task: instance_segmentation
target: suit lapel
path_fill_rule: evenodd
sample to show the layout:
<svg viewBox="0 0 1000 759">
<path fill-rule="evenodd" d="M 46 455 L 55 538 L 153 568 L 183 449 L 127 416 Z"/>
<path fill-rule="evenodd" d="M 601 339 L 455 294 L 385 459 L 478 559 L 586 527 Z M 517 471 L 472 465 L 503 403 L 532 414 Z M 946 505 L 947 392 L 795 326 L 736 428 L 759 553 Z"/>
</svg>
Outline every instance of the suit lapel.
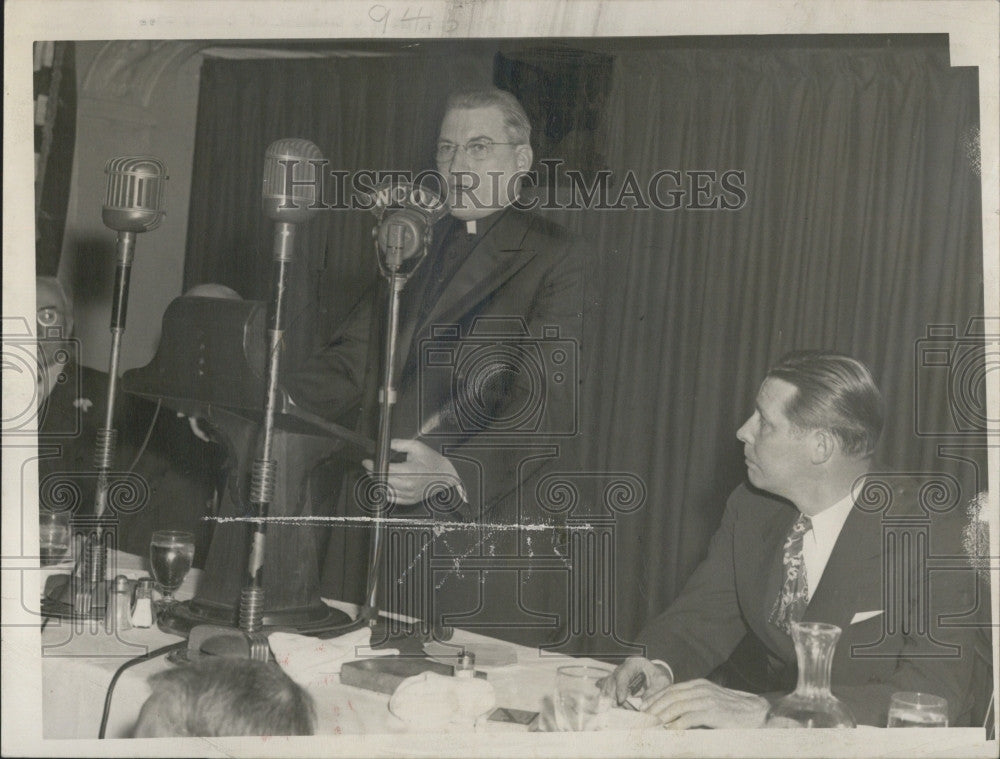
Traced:
<svg viewBox="0 0 1000 759">
<path fill-rule="evenodd" d="M 738 570 L 746 572 L 745 580 L 748 590 L 746 597 L 748 601 L 744 609 L 751 627 L 766 646 L 784 660 L 794 659 L 794 647 L 789 637 L 769 622 L 770 611 L 784 581 L 783 544 L 788 532 L 798 513 L 793 505 L 775 501 L 778 507 L 772 515 L 757 521 L 758 531 L 750 534 L 750 540 L 742 552 L 745 557 L 759 557 L 757 564 L 749 560 L 738 564 Z"/>
<path fill-rule="evenodd" d="M 399 348 L 401 356 L 407 356 L 407 366 L 415 359 L 413 342 L 416 335 L 426 336 L 430 325 L 456 323 L 476 305 L 496 290 L 533 258 L 534 250 L 523 246 L 529 225 L 521 214 L 507 208 L 489 231 L 485 233 L 460 266 L 425 319 L 418 321 L 419 316 L 415 313 L 400 328 Z"/>
<path fill-rule="evenodd" d="M 847 518 L 834 546 L 830 557 L 803 617 L 804 621 L 824 622 L 837 625 L 846 632 L 856 608 L 859 595 L 866 584 L 864 580 L 872 572 L 878 572 L 878 560 L 881 555 L 880 542 L 881 530 L 872 525 L 868 515 L 855 504 Z"/>
</svg>

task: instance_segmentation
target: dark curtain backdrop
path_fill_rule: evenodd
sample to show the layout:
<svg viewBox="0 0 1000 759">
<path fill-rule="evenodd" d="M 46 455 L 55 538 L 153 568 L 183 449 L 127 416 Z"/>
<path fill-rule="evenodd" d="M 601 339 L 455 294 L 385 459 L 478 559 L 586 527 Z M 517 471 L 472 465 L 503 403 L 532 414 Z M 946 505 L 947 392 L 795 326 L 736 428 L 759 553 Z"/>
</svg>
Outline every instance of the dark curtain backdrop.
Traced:
<svg viewBox="0 0 1000 759">
<path fill-rule="evenodd" d="M 613 170 L 612 198 L 629 170 L 644 184 L 657 170 L 745 171 L 746 205 L 738 210 L 564 210 L 547 212 L 581 234 L 588 272 L 581 398 L 583 467 L 593 473 L 632 472 L 646 484 L 644 507 L 616 517 L 614 631 L 626 639 L 674 598 L 701 557 L 720 519 L 726 496 L 744 477 L 741 446 L 735 439 L 767 367 L 787 349 L 821 346 L 848 352 L 870 364 L 889 402 L 879 468 L 952 473 L 961 479 L 964 497 L 986 486 L 984 449 L 967 454 L 982 468 L 939 455 L 937 443 L 978 440 L 921 436 L 916 429 L 944 432 L 954 427 L 947 398 L 948 369 L 915 366 L 928 325 L 952 325 L 963 335 L 968 319 L 983 312 L 979 175 L 976 170 L 977 71 L 949 66 L 947 37 L 854 38 L 574 41 L 612 59 L 611 85 L 602 114 L 588 114 L 593 133 L 607 135 L 600 163 Z M 203 73 L 185 283 L 224 281 L 249 297 L 268 297 L 270 241 L 259 211 L 259 177 L 265 146 L 280 136 L 313 138 L 338 169 L 426 167 L 444 94 L 460 81 L 489 81 L 493 53 L 457 42 L 442 54 L 304 61 L 207 61 Z M 297 349 L 322 338 L 373 278 L 367 218 L 359 212 L 334 212 L 308 230 L 308 263 L 299 268 L 294 286 L 305 311 L 315 301 L 314 328 L 300 330 Z M 535 64 L 543 44 L 530 49 Z M 604 498 L 599 486 L 588 498 Z"/>
<path fill-rule="evenodd" d="M 309 139 L 319 147 L 332 169 L 354 173 L 363 170 L 419 170 L 430 167 L 438 123 L 447 93 L 459 86 L 487 86 L 492 72 L 491 56 L 468 51 L 456 57 L 440 54 L 281 60 L 207 59 L 202 66 L 184 286 L 216 281 L 234 288 L 246 299 L 270 299 L 272 267 L 272 224 L 260 211 L 264 152 L 273 141 L 290 136 Z M 370 232 L 375 217 L 366 211 L 332 210 L 297 228 L 297 256 L 292 271 L 288 340 L 289 361 L 295 361 L 322 340 L 353 305 L 375 276 L 376 268 Z M 333 205 L 336 182 L 329 180 L 325 200 Z"/>
<path fill-rule="evenodd" d="M 744 170 L 748 203 L 740 211 L 563 212 L 564 220 L 599 242 L 592 270 L 587 353 L 590 357 L 582 417 L 591 424 L 584 440 L 588 466 L 598 471 L 632 471 L 646 480 L 647 506 L 617 521 L 616 613 L 619 633 L 627 637 L 670 602 L 702 557 L 730 492 L 745 475 L 741 445 L 734 439 L 768 366 L 786 350 L 819 346 L 851 353 L 870 365 L 887 399 L 888 412 L 878 469 L 953 473 L 963 485 L 963 499 L 984 486 L 970 466 L 937 456 L 937 440 L 915 435 L 915 384 L 936 399 L 922 408 L 924 430 L 951 430 L 944 369 L 916 369 L 918 342 L 932 324 L 952 324 L 963 335 L 968 319 L 983 312 L 980 180 L 968 149 L 978 126 L 977 71 L 949 66 L 946 40 L 913 46 L 728 49 L 722 45 L 617 54 L 609 113 L 609 162 L 617 177 L 630 170 L 649 177 L 656 169 Z M 970 452 L 985 476 L 984 449 Z"/>
</svg>

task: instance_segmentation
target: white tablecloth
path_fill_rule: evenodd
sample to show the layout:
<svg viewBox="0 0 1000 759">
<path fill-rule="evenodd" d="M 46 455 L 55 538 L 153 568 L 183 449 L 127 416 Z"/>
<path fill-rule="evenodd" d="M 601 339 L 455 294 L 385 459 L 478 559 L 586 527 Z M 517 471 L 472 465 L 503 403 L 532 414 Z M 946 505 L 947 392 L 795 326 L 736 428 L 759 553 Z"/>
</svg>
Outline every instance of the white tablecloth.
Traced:
<svg viewBox="0 0 1000 759">
<path fill-rule="evenodd" d="M 135 628 L 117 635 L 107 634 L 102 621 L 72 621 L 50 619 L 42 634 L 43 734 L 45 738 L 97 738 L 107 688 L 116 670 L 126 661 L 163 646 L 182 641 L 180 637 L 164 633 L 157 628 Z M 122 675 L 116 686 L 106 733 L 107 737 L 130 737 L 140 706 L 151 693 L 146 679 L 153 673 L 171 666 L 162 656 L 137 665 Z M 112 551 L 108 560 L 108 577 L 123 574 L 132 579 L 150 575 L 141 557 Z M 200 570 L 192 570 L 176 594 L 178 600 L 187 600 L 193 596 L 201 575 Z M 68 571 L 68 564 L 43 570 L 42 587 L 46 576 Z"/>
<path fill-rule="evenodd" d="M 101 623 L 87 621 L 79 624 L 51 619 L 42 635 L 43 734 L 47 738 L 97 738 L 104 701 L 110 680 L 121 663 L 151 650 L 183 640 L 179 637 L 161 632 L 158 628 L 133 629 L 119 635 L 108 634 Z M 495 667 L 480 666 L 495 689 L 497 705 L 539 712 L 543 699 L 554 691 L 556 668 L 573 660 L 562 656 L 542 655 L 534 649 L 500 642 L 458 629 L 450 642 L 475 650 L 476 646 L 502 647 L 515 656 L 518 663 Z M 340 684 L 338 675 L 309 688 L 317 709 L 317 734 L 369 734 L 406 732 L 407 726 L 388 712 L 389 695 Z M 161 656 L 134 666 L 123 674 L 116 685 L 106 732 L 108 738 L 130 737 L 142 704 L 151 692 L 146 680 L 156 672 L 173 666 Z M 139 557 L 117 553 L 109 558 L 109 576 L 124 574 L 132 579 L 149 574 Z M 193 597 L 201 572 L 193 569 L 176 595 L 181 601 Z M 491 732 L 526 731 L 527 727 L 486 721 L 476 729 Z M 331 604 L 350 611 L 349 604 Z"/>
</svg>

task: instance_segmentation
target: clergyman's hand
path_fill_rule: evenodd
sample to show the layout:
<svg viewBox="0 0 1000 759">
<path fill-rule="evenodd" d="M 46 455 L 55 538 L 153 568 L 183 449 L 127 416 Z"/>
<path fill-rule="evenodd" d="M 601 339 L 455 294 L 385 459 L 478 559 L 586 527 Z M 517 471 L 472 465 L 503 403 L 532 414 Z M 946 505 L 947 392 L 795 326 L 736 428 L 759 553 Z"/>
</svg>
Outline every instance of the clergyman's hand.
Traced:
<svg viewBox="0 0 1000 759">
<path fill-rule="evenodd" d="M 642 710 L 655 715 L 669 728 L 682 729 L 697 727 L 722 728 L 755 728 L 763 726 L 770 704 L 763 696 L 721 687 L 704 679 L 697 679 L 671 685 L 652 697 L 644 700 Z"/>
<path fill-rule="evenodd" d="M 389 490 L 389 500 L 400 505 L 411 505 L 419 503 L 429 497 L 436 491 L 441 489 L 456 488 L 462 493 L 461 482 L 452 463 L 438 452 L 418 440 L 392 439 L 390 446 L 393 451 L 406 453 L 406 461 L 389 464 L 387 483 Z M 370 473 L 374 467 L 372 459 L 366 459 L 361 463 Z"/>
<path fill-rule="evenodd" d="M 630 657 L 615 669 L 613 673 L 605 679 L 602 685 L 603 692 L 614 697 L 617 704 L 621 704 L 632 696 L 641 697 L 644 701 L 673 683 L 671 673 L 663 666 L 642 657 Z"/>
</svg>

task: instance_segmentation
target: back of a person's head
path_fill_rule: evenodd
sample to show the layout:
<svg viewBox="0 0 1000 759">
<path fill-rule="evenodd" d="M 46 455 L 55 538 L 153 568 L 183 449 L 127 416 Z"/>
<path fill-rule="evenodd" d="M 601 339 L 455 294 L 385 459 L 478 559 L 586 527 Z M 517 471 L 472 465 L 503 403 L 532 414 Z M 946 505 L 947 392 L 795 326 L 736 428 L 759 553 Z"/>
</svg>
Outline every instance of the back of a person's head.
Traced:
<svg viewBox="0 0 1000 759">
<path fill-rule="evenodd" d="M 207 659 L 156 674 L 150 680 L 153 692 L 142 708 L 135 730 L 135 737 L 175 737 L 313 735 L 315 715 L 311 697 L 275 664 L 236 659 Z"/>
</svg>

